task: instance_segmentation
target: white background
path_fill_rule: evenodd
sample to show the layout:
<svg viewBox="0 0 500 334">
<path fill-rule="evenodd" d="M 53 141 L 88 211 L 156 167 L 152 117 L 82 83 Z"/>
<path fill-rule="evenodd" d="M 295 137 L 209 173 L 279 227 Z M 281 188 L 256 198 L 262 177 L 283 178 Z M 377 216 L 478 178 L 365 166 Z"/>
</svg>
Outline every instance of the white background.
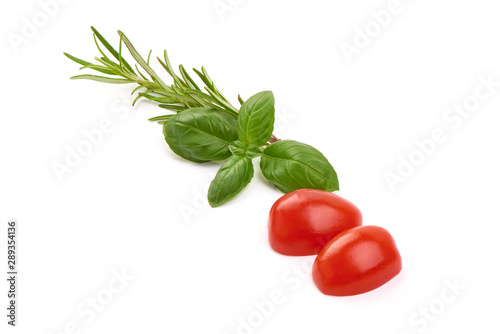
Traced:
<svg viewBox="0 0 500 334">
<path fill-rule="evenodd" d="M 401 0 L 398 13 L 348 60 L 340 49 L 343 42 L 353 45 L 358 29 L 374 28 L 372 12 L 387 9 L 390 1 L 221 1 L 232 9 L 218 14 L 212 0 L 180 1 L 62 1 L 45 23 L 42 5 L 33 0 L 1 3 L 2 112 L 0 118 L 0 179 L 1 263 L 5 262 L 5 233 L 7 219 L 19 220 L 19 316 L 16 330 L 6 325 L 6 280 L 0 283 L 1 333 L 307 333 L 419 333 L 498 332 L 498 272 L 499 176 L 500 162 L 498 158 L 500 86 L 459 124 L 444 119 L 448 109 L 474 95 L 482 77 L 500 81 L 499 6 L 492 0 L 457 1 Z M 96 27 L 116 46 L 118 28 L 124 31 L 143 55 L 151 49 L 156 57 L 167 47 L 173 64 L 182 63 L 188 68 L 205 66 L 220 89 L 236 104 L 237 93 L 246 98 L 261 90 L 273 90 L 277 101 L 277 136 L 309 143 L 324 153 L 338 172 L 342 196 L 356 204 L 363 212 L 365 224 L 381 225 L 393 234 L 403 257 L 403 272 L 380 289 L 360 296 L 340 298 L 322 295 L 314 286 L 308 269 L 290 271 L 315 259 L 280 256 L 267 243 L 267 215 L 273 202 L 282 196 L 257 172 L 253 182 L 237 199 L 215 210 L 207 207 L 204 190 L 220 165 L 214 164 L 197 165 L 176 157 L 166 146 L 160 126 L 146 119 L 165 112 L 146 101 L 131 109 L 128 95 L 134 86 L 118 86 L 67 79 L 79 73 L 79 66 L 62 56 L 64 51 L 89 61 L 97 55 L 89 25 Z M 107 118 L 113 125 L 100 144 L 60 181 L 53 169 L 54 162 L 64 163 L 69 150 L 85 140 L 84 131 L 95 129 Z M 397 173 L 401 158 L 418 157 L 416 141 L 429 138 L 436 127 L 442 129 L 447 137 L 392 190 L 385 178 L 387 172 Z M 114 273 L 123 271 L 133 277 L 119 293 L 109 293 Z M 283 299 L 262 315 L 256 305 L 281 291 Z M 92 317 L 87 301 L 97 297 L 108 303 Z M 38 23 L 39 29 L 26 36 L 26 22 Z M 22 45 L 13 46 L 12 37 L 24 38 Z M 461 285 L 455 293 L 447 289 L 449 284 Z"/>
</svg>

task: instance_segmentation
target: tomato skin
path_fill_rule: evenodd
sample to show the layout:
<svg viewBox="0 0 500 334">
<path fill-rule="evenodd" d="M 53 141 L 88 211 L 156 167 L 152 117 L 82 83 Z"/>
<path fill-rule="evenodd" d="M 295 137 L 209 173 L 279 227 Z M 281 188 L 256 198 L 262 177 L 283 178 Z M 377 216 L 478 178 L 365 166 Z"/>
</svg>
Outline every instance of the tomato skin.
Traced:
<svg viewBox="0 0 500 334">
<path fill-rule="evenodd" d="M 328 295 L 343 296 L 357 295 L 376 289 L 392 279 L 401 271 L 402 267 L 401 257 L 394 240 L 387 230 L 377 226 L 361 226 L 342 232 L 331 240 L 319 253 L 313 265 L 312 273 L 314 282 L 321 292 Z"/>
<path fill-rule="evenodd" d="M 321 190 L 305 189 L 298 189 L 283 196 L 275 202 L 270 211 L 268 223 L 269 241 L 272 248 L 279 253 L 286 255 L 293 255 L 297 256 L 317 254 L 329 240 L 344 230 L 362 225 L 362 216 L 360 210 L 352 203 L 335 194 Z"/>
</svg>

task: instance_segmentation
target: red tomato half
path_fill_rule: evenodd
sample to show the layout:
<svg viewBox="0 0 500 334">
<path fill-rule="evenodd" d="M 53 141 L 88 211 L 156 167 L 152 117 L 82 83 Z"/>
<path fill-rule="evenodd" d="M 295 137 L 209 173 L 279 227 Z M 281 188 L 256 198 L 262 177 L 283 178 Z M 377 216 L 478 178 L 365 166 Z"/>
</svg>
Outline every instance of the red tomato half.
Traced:
<svg viewBox="0 0 500 334">
<path fill-rule="evenodd" d="M 328 241 L 344 230 L 362 225 L 362 216 L 360 210 L 350 202 L 337 195 L 326 191 L 307 189 L 299 189 L 283 196 L 275 202 L 270 211 L 268 223 L 269 231 L 269 241 L 272 248 L 279 253 L 287 255 L 313 255 L 318 253 Z"/>
<path fill-rule="evenodd" d="M 342 232 L 334 238 L 320 251 L 313 265 L 313 279 L 319 290 L 325 294 L 339 296 L 346 296 L 364 293 L 377 288 L 389 281 L 401 271 L 402 261 L 394 240 L 387 230 L 377 226 L 361 226 Z"/>
</svg>

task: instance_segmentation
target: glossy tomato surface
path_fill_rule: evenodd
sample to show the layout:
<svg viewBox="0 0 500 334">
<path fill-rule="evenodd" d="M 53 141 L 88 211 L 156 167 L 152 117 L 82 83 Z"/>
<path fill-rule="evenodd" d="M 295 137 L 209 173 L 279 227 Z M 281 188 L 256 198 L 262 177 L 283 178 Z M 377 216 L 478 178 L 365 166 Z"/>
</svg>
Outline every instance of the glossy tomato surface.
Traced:
<svg viewBox="0 0 500 334">
<path fill-rule="evenodd" d="M 334 238 L 320 251 L 313 265 L 313 279 L 319 290 L 325 294 L 339 296 L 346 296 L 364 293 L 377 288 L 389 281 L 401 271 L 402 265 L 401 257 L 394 240 L 387 230 L 377 226 L 361 226 L 342 232 Z"/>
<path fill-rule="evenodd" d="M 279 253 L 287 255 L 313 255 L 318 253 L 328 241 L 344 230 L 362 225 L 362 216 L 360 210 L 352 203 L 335 194 L 326 191 L 307 189 L 299 189 L 283 196 L 275 202 L 270 211 L 268 223 L 269 241 L 272 248 Z"/>
</svg>

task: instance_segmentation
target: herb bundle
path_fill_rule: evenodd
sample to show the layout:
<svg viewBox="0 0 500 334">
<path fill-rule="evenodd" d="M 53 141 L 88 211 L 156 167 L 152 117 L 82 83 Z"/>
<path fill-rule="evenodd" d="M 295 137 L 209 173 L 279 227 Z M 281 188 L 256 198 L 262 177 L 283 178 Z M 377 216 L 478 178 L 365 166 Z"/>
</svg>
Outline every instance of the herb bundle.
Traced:
<svg viewBox="0 0 500 334">
<path fill-rule="evenodd" d="M 236 196 L 252 179 L 254 174 L 253 159 L 260 157 L 260 168 L 264 176 L 277 188 L 285 193 L 304 188 L 334 191 L 339 189 L 336 172 L 323 154 L 311 146 L 292 140 L 279 140 L 273 133 L 275 117 L 274 97 L 271 91 L 257 93 L 245 101 L 239 96 L 240 109 L 234 107 L 216 86 L 204 68 L 192 69 L 203 84 L 198 85 L 181 64 L 177 75 L 164 51 L 163 59 L 156 58 L 173 80 L 173 84 L 167 85 L 150 66 L 151 50 L 146 60 L 139 54 L 130 41 L 122 32 L 118 31 L 120 39 L 118 51 L 92 26 L 95 44 L 101 56 L 95 58 L 96 63 L 91 63 L 65 53 L 67 57 L 81 65 L 81 69 L 89 69 L 99 72 L 99 75 L 78 75 L 70 79 L 85 79 L 114 84 L 137 84 L 132 94 L 138 93 L 134 103 L 142 97 L 173 113 L 150 118 L 163 125 L 163 132 L 167 143 L 172 151 L 183 158 L 198 163 L 213 161 L 225 161 L 208 189 L 208 201 L 212 207 L 220 206 Z M 135 61 L 133 66 L 124 59 L 121 51 L 124 44 Z"/>
</svg>

